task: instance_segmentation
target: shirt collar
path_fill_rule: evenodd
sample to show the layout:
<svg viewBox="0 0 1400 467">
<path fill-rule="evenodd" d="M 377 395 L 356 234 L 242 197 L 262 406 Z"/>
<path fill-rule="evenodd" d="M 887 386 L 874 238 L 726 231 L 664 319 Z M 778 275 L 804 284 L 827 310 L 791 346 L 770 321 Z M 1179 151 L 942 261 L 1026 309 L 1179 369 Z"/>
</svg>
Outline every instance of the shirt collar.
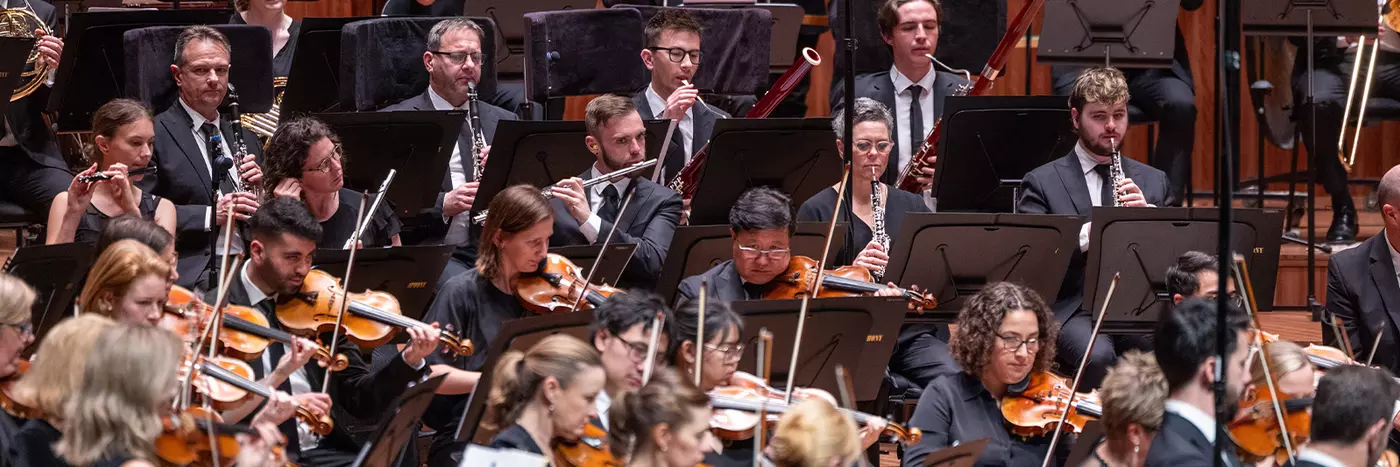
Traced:
<svg viewBox="0 0 1400 467">
<path fill-rule="evenodd" d="M 1100 163 L 1095 156 L 1086 150 L 1081 143 L 1076 143 L 1075 148 L 1075 152 L 1076 154 L 1083 173 L 1087 174 L 1095 169 Z"/>
<path fill-rule="evenodd" d="M 1213 416 L 1183 401 L 1172 399 L 1168 399 L 1165 404 L 1165 411 L 1171 413 L 1175 414 L 1185 419 L 1197 428 L 1209 441 L 1213 443 L 1215 439 L 1215 420 Z"/>
<path fill-rule="evenodd" d="M 892 66 L 890 70 L 890 76 L 895 89 L 896 94 L 904 92 L 910 85 L 917 84 L 922 88 L 921 98 L 925 96 L 929 96 L 937 77 L 937 71 L 931 68 L 918 82 L 913 81 L 901 73 L 896 67 Z"/>
<path fill-rule="evenodd" d="M 266 294 L 252 282 L 248 274 L 250 264 L 250 260 L 247 260 L 240 269 L 240 277 L 244 288 L 248 296 L 249 300 L 248 306 L 254 306 L 270 297 Z"/>
<path fill-rule="evenodd" d="M 653 86 L 649 84 L 645 92 L 648 103 L 652 110 L 653 115 L 658 119 L 666 107 L 666 99 L 663 98 L 655 91 Z M 685 118 L 693 118 L 694 106 L 690 108 L 688 108 L 685 114 Z"/>
<path fill-rule="evenodd" d="M 455 107 L 448 102 L 441 96 L 429 85 L 428 90 L 429 99 L 433 106 L 434 110 L 465 110 L 466 104 L 464 103 L 463 107 Z"/>
<path fill-rule="evenodd" d="M 219 126 L 219 117 L 216 113 L 216 118 L 211 121 L 206 119 L 186 103 L 183 98 L 179 98 L 178 101 L 183 108 L 190 116 L 193 122 L 193 128 L 197 130 L 206 122 L 213 123 L 216 127 Z"/>
<path fill-rule="evenodd" d="M 606 186 L 610 185 L 615 186 L 618 191 L 619 196 L 625 193 L 630 183 L 630 177 L 624 177 L 610 183 L 601 183 L 592 187 L 590 191 L 601 196 Z M 598 169 L 596 165 L 590 166 L 590 179 L 603 177 L 603 175 Z"/>
<path fill-rule="evenodd" d="M 1310 462 L 1325 467 L 1346 467 L 1346 465 L 1334 457 L 1322 452 L 1304 447 L 1300 447 L 1297 453 L 1297 460 Z"/>
<path fill-rule="evenodd" d="M 1382 231 L 1380 235 L 1384 238 L 1389 250 L 1391 260 L 1396 269 L 1397 273 L 1400 274 L 1400 251 L 1397 251 L 1394 245 L 1390 243 L 1389 239 L 1385 231 Z"/>
<path fill-rule="evenodd" d="M 599 392 L 595 399 L 595 406 L 597 410 L 599 421 L 603 424 L 605 429 L 610 428 L 607 426 L 608 422 L 608 411 L 611 405 L 611 399 L 606 390 L 604 390 Z"/>
</svg>

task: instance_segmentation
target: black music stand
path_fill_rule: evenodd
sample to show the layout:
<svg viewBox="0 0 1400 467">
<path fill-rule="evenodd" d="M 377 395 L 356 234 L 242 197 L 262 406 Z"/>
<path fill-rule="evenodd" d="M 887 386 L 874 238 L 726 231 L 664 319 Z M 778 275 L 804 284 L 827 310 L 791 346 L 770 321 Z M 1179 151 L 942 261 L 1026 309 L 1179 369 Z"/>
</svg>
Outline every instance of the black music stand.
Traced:
<svg viewBox="0 0 1400 467">
<path fill-rule="evenodd" d="M 420 319 L 433 298 L 434 288 L 455 247 L 450 245 L 425 245 L 358 249 L 356 256 L 356 266 L 347 289 L 353 293 L 369 290 L 383 291 L 392 294 L 399 302 L 402 313 L 409 318 Z M 322 270 L 343 279 L 350 250 L 337 249 L 318 249 L 314 256 L 313 268 Z"/>
<path fill-rule="evenodd" d="M 68 17 L 68 32 L 65 38 L 65 52 L 61 57 L 47 105 L 47 111 L 57 113 L 55 123 L 60 133 L 90 131 L 91 118 L 96 109 L 112 99 L 125 95 L 126 74 L 124 49 L 122 37 L 126 31 L 150 26 L 167 25 L 225 24 L 232 12 L 228 10 L 173 10 L 158 11 L 137 10 L 131 11 L 79 12 Z"/>
<path fill-rule="evenodd" d="M 674 233 L 661 274 L 658 279 L 655 291 L 669 303 L 674 303 L 678 286 L 685 278 L 702 273 L 722 262 L 731 259 L 733 251 L 729 225 L 705 225 L 701 226 L 679 226 Z M 819 256 L 826 242 L 827 224 L 823 222 L 799 222 L 790 243 L 791 254 L 815 258 Z M 832 239 L 832 246 L 843 244 L 847 230 L 847 223 L 838 223 Z M 840 251 L 834 246 L 828 254 L 828 261 L 833 261 Z"/>
<path fill-rule="evenodd" d="M 482 210 L 487 209 L 496 194 L 510 186 L 523 183 L 541 187 L 552 185 L 560 180 L 584 173 L 598 159 L 586 147 L 585 138 L 587 134 L 583 121 L 544 121 L 502 120 L 498 124 L 472 211 L 473 217 Z M 666 120 L 643 121 L 647 132 L 646 159 L 651 159 L 660 152 L 669 124 Z M 644 170 L 637 174 L 639 178 L 649 178 L 652 172 Z"/>
<path fill-rule="evenodd" d="M 440 375 L 409 387 L 392 402 L 390 408 L 360 451 L 358 458 L 352 465 L 356 467 L 389 467 L 395 465 L 406 448 L 416 449 L 415 441 L 416 429 L 423 414 L 428 408 L 437 389 L 445 379 L 446 375 Z"/>
<path fill-rule="evenodd" d="M 988 438 L 984 438 L 942 449 L 929 454 L 925 459 L 923 465 L 927 467 L 973 467 L 978 461 L 988 442 Z M 1064 464 L 1068 465 L 1079 465 L 1077 464 Z"/>
<path fill-rule="evenodd" d="M 729 209 L 745 190 L 758 186 L 769 186 L 789 194 L 793 200 L 806 200 L 820 191 L 837 183 L 841 175 L 842 161 L 836 149 L 830 119 L 722 119 L 716 122 L 708 147 L 709 154 L 698 180 L 689 220 L 691 225 L 728 224 Z"/>
<path fill-rule="evenodd" d="M 636 245 L 629 243 L 610 243 L 606 254 L 602 255 L 601 263 L 591 282 L 612 285 L 617 284 L 623 271 L 635 252 Z M 599 254 L 602 248 L 601 243 L 592 245 L 578 245 L 553 247 L 549 248 L 549 252 L 563 256 L 580 268 L 585 275 L 592 268 L 595 258 L 599 258 Z"/>
<path fill-rule="evenodd" d="M 1134 209 L 1097 207 L 1091 212 L 1090 243 L 1085 270 L 1084 306 L 1096 316 L 1115 272 L 1119 273 L 1120 279 L 1104 319 L 1103 333 L 1139 333 L 1152 332 L 1162 311 L 1173 305 L 1166 291 L 1166 269 L 1175 263 L 1180 255 L 1192 250 L 1211 253 L 1218 252 L 1219 208 L 1174 208 Z M 1280 238 L 1284 215 L 1283 210 L 1235 208 L 1232 214 L 1233 251 L 1245 253 L 1259 310 L 1272 310 L 1279 256 Z"/>
<path fill-rule="evenodd" d="M 1111 63 L 1137 68 L 1171 68 L 1174 55 L 1176 19 L 1180 0 L 1052 0 L 1045 4 L 1044 28 L 1040 40 L 1037 58 L 1042 63 L 1088 66 L 1107 66 Z"/>
<path fill-rule="evenodd" d="M 978 214 L 921 213 L 907 215 L 891 253 L 891 262 L 887 265 L 885 280 L 906 286 L 915 284 L 932 293 L 939 306 L 920 315 L 910 315 L 911 322 L 952 323 L 964 301 L 990 283 L 1006 281 L 1019 283 L 1050 299 L 1056 296 L 1073 255 L 1078 253 L 1078 233 L 1083 221 L 1076 216 L 1013 214 Z"/>
<path fill-rule="evenodd" d="M 1021 182 L 1026 173 L 1071 151 L 1078 139 L 1074 132 L 1069 110 L 1063 97 L 1043 96 L 966 96 L 946 98 L 940 136 L 937 143 L 938 160 L 933 182 L 933 195 L 938 201 L 938 212 L 978 212 L 1009 213 L 1014 211 Z"/>
<path fill-rule="evenodd" d="M 424 209 L 435 206 L 447 172 L 450 159 L 466 116 L 465 111 L 403 111 L 399 112 L 351 112 L 314 114 L 331 126 L 340 139 L 345 157 L 345 187 L 372 193 L 378 190 L 389 170 L 397 170 L 396 178 L 389 188 L 387 200 L 400 218 L 411 219 Z"/>
<path fill-rule="evenodd" d="M 346 24 L 375 17 L 341 17 L 337 18 L 304 18 L 300 28 L 280 107 L 280 115 L 283 120 L 295 115 L 343 110 L 339 108 L 340 68 L 340 30 Z"/>
<path fill-rule="evenodd" d="M 839 395 L 839 387 L 834 370 L 838 364 L 854 371 L 852 392 L 856 401 L 871 401 L 877 398 L 907 310 L 907 302 L 901 297 L 842 297 L 810 300 L 794 382 L 795 386 L 821 389 Z M 785 385 L 797 326 L 801 300 L 755 300 L 731 302 L 731 307 L 744 318 L 745 329 L 740 342 L 755 349 L 760 330 L 767 328 L 774 336 L 772 359 L 772 384 L 780 389 Z M 738 368 L 751 369 L 756 367 L 755 353 L 745 353 Z"/>
<path fill-rule="evenodd" d="M 72 314 L 74 300 L 83 286 L 86 275 L 97 255 L 94 245 L 83 243 L 68 243 L 24 247 L 17 249 L 6 265 L 6 272 L 23 280 L 37 292 L 37 299 L 33 306 L 31 322 L 35 330 L 36 342 L 42 339 L 58 322 Z"/>
<path fill-rule="evenodd" d="M 10 37 L 0 37 L 0 95 L 12 95 L 14 90 L 20 82 L 21 75 L 27 66 L 27 59 L 36 42 L 36 38 Z M 10 101 L 0 98 L 0 115 L 3 115 Z"/>
</svg>

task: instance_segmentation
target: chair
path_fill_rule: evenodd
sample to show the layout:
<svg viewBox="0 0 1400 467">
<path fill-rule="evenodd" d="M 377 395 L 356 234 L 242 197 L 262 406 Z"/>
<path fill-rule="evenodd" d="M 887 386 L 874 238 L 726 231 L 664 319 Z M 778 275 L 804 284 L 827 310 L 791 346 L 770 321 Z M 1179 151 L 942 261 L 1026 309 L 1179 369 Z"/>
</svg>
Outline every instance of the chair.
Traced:
<svg viewBox="0 0 1400 467">
<path fill-rule="evenodd" d="M 126 31 L 123 35 L 125 63 L 125 92 L 127 97 L 146 103 L 155 112 L 163 111 L 175 103 L 179 93 L 170 69 L 175 50 L 175 43 L 186 26 L 153 26 Z M 261 26 L 247 25 L 216 25 L 211 26 L 225 35 L 231 44 L 232 51 L 229 82 L 238 91 L 240 110 L 244 113 L 261 113 L 270 110 L 274 97 L 270 32 Z"/>
<path fill-rule="evenodd" d="M 525 92 L 528 100 L 545 105 L 545 115 L 551 115 L 551 107 L 562 108 L 563 97 L 616 93 L 632 94 L 646 84 L 646 69 L 634 51 L 641 51 L 644 25 L 640 12 L 630 8 L 613 8 L 525 13 Z"/>
<path fill-rule="evenodd" d="M 427 88 L 429 79 L 422 57 L 426 49 L 428 31 L 445 17 L 388 17 L 352 22 L 341 29 L 340 90 L 341 108 L 363 111 L 375 110 L 421 94 Z M 494 58 L 496 47 L 496 23 L 489 18 L 467 17 L 483 29 L 481 49 L 484 56 L 477 93 L 485 96 L 494 95 L 496 86 L 496 62 Z"/>
<path fill-rule="evenodd" d="M 45 215 L 48 213 L 38 214 L 21 205 L 5 200 L 0 200 L 0 230 L 10 230 L 14 232 L 16 237 L 16 249 L 26 246 L 37 241 L 41 244 L 44 233 Z"/>
</svg>

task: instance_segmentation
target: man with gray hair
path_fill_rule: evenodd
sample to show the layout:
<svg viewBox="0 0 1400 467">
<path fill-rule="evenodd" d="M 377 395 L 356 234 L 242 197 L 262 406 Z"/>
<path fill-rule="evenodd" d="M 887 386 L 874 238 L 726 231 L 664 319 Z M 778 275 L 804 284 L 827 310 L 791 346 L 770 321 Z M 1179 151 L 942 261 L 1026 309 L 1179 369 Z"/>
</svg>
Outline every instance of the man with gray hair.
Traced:
<svg viewBox="0 0 1400 467">
<path fill-rule="evenodd" d="M 480 83 L 483 63 L 487 57 L 483 52 L 483 29 L 471 20 L 459 17 L 445 19 L 437 23 L 429 32 L 422 61 L 429 74 L 429 86 L 422 94 L 385 108 L 384 111 L 417 110 L 469 110 L 469 87 Z M 468 222 L 480 182 L 473 177 L 478 154 L 472 152 L 472 136 L 474 131 L 469 117 L 464 123 L 458 137 L 432 218 L 440 220 L 446 229 L 442 243 L 458 246 L 439 281 L 439 286 L 449 278 L 466 271 L 475 261 L 477 251 L 473 225 Z M 477 104 L 482 133 L 488 146 L 481 149 L 480 158 L 483 164 L 498 121 L 516 119 L 513 113 L 479 100 Z"/>
<path fill-rule="evenodd" d="M 1378 189 L 1378 197 L 1384 228 L 1380 234 L 1373 236 L 1358 246 L 1331 255 L 1328 266 L 1326 310 L 1341 320 L 1342 328 L 1357 349 L 1370 349 L 1376 344 L 1373 364 L 1395 371 L 1400 367 L 1400 351 L 1395 330 L 1400 312 L 1400 277 L 1397 273 L 1400 255 L 1396 248 L 1400 245 L 1400 165 L 1392 168 L 1383 176 Z M 1329 336 L 1330 326 L 1323 325 L 1324 335 L 1334 346 L 1337 336 Z"/>
</svg>

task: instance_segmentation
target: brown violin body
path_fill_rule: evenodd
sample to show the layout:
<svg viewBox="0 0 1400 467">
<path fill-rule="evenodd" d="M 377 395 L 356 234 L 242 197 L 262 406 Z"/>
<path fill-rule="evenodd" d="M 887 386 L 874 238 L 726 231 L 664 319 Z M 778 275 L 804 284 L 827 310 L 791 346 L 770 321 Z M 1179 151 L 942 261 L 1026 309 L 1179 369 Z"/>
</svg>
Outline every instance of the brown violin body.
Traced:
<svg viewBox="0 0 1400 467">
<path fill-rule="evenodd" d="M 793 256 L 787 269 L 764 286 L 763 298 L 770 300 L 799 299 L 808 294 L 817 278 L 818 263 L 813 259 L 805 256 Z M 822 287 L 814 298 L 822 298 L 868 296 L 887 287 L 873 282 L 873 277 L 870 271 L 860 266 L 850 265 L 828 270 L 823 274 Z M 937 301 L 929 294 L 920 292 L 915 288 L 898 290 L 909 303 L 910 309 L 920 311 L 937 307 Z"/>
<path fill-rule="evenodd" d="M 272 342 L 291 343 L 291 336 L 281 331 L 272 329 L 267 317 L 261 312 L 249 307 L 227 304 L 224 308 L 224 321 L 219 330 L 220 351 L 225 355 L 246 361 L 258 359 Z M 159 325 L 163 328 L 174 332 L 187 342 L 194 342 L 213 316 L 212 308 L 187 289 L 179 286 L 171 286 L 165 312 Z M 328 366 L 334 371 L 339 371 L 348 366 L 348 359 L 339 353 L 332 358 L 328 349 L 319 345 L 314 358 L 323 368 Z"/>
<path fill-rule="evenodd" d="M 585 426 L 583 435 L 578 441 L 556 441 L 552 447 L 555 467 L 624 467 L 625 463 L 618 461 L 612 454 L 607 443 L 607 433 L 597 426 L 590 423 Z"/>
<path fill-rule="evenodd" d="M 235 435 L 251 432 L 247 426 L 224 424 L 216 413 L 211 413 L 197 407 L 192 407 L 176 415 L 163 417 L 163 433 L 155 440 L 155 451 L 157 456 L 167 463 L 175 465 L 215 465 L 213 458 L 216 452 L 218 457 L 217 465 L 233 465 L 242 448 Z M 280 446 L 273 449 L 274 455 L 282 459 L 286 458 Z M 211 439 L 209 428 L 212 424 L 215 438 Z"/>
<path fill-rule="evenodd" d="M 578 309 L 583 310 L 593 309 L 619 290 L 605 285 L 592 285 L 586 288 L 588 292 L 583 300 L 578 300 L 579 295 L 584 289 L 584 272 L 565 257 L 555 254 L 549 254 L 541 263 L 537 271 L 521 275 L 516 281 L 516 297 L 526 309 L 542 314 L 574 311 L 574 303 L 578 301 Z"/>
<path fill-rule="evenodd" d="M 211 406 L 218 411 L 230 410 L 239 406 L 249 397 L 250 393 L 229 383 L 210 377 L 199 375 L 195 380 L 193 384 L 196 390 L 208 400 Z M 254 377 L 253 370 L 249 364 L 239 360 L 223 357 L 208 358 L 204 357 L 197 357 L 202 360 L 218 366 L 251 381 Z"/>
<path fill-rule="evenodd" d="M 1268 386 L 1254 388 L 1253 392 L 1244 396 L 1241 401 L 1241 408 L 1237 416 L 1227 425 L 1230 435 L 1240 453 L 1254 459 L 1260 459 L 1271 456 L 1280 461 L 1290 458 L 1282 441 L 1285 432 L 1289 434 L 1291 444 L 1295 449 L 1305 443 L 1309 438 L 1311 420 L 1309 407 L 1311 399 L 1285 394 L 1280 400 Z M 1276 408 L 1282 413 L 1287 430 L 1281 427 Z"/>
<path fill-rule="evenodd" d="M 345 294 L 338 279 L 323 271 L 311 270 L 305 277 L 301 290 L 277 306 L 277 319 L 282 326 L 294 333 L 312 338 L 335 329 L 342 306 L 341 297 L 346 296 L 348 313 L 340 320 L 341 330 L 348 339 L 363 347 L 376 347 L 388 342 L 402 329 L 412 326 L 425 326 L 422 322 L 403 316 L 397 299 L 388 293 L 373 291 Z M 451 351 L 460 355 L 470 355 L 473 350 L 471 343 L 443 332 L 440 336 L 440 342 Z"/>
<path fill-rule="evenodd" d="M 1087 405 L 1098 406 L 1097 396 L 1090 394 L 1076 394 L 1070 388 L 1070 383 L 1067 379 L 1048 372 L 1032 372 L 1027 388 L 1019 394 L 1008 393 L 1001 401 L 1002 412 L 1011 433 L 1024 438 L 1052 435 L 1057 428 L 1070 433 L 1080 433 L 1086 423 L 1098 414 L 1084 414 L 1082 408 Z M 1069 412 L 1064 425 L 1060 428 L 1060 420 L 1068 406 Z M 1069 405 L 1071 394 L 1074 398 L 1074 406 Z"/>
<path fill-rule="evenodd" d="M 26 360 L 20 360 L 15 373 L 1 380 L 0 381 L 0 407 L 8 413 L 17 418 L 30 419 L 40 419 L 44 418 L 44 414 L 37 410 L 24 405 L 18 402 L 13 398 L 11 390 L 14 384 L 29 370 L 30 362 Z"/>
<path fill-rule="evenodd" d="M 776 423 L 781 412 L 780 407 L 786 407 L 785 399 L 786 393 L 767 385 L 762 379 L 744 372 L 735 372 L 730 378 L 727 385 L 718 387 L 710 391 L 712 398 L 721 398 L 752 403 L 762 407 L 772 407 L 772 411 L 767 411 L 762 422 L 766 424 Z M 754 435 L 756 425 L 761 421 L 758 411 L 717 408 L 712 411 L 711 430 L 719 438 L 730 441 L 751 439 Z M 798 388 L 793 395 L 793 403 L 813 398 L 819 398 L 835 404 L 835 398 L 827 392 L 817 389 Z"/>
</svg>

